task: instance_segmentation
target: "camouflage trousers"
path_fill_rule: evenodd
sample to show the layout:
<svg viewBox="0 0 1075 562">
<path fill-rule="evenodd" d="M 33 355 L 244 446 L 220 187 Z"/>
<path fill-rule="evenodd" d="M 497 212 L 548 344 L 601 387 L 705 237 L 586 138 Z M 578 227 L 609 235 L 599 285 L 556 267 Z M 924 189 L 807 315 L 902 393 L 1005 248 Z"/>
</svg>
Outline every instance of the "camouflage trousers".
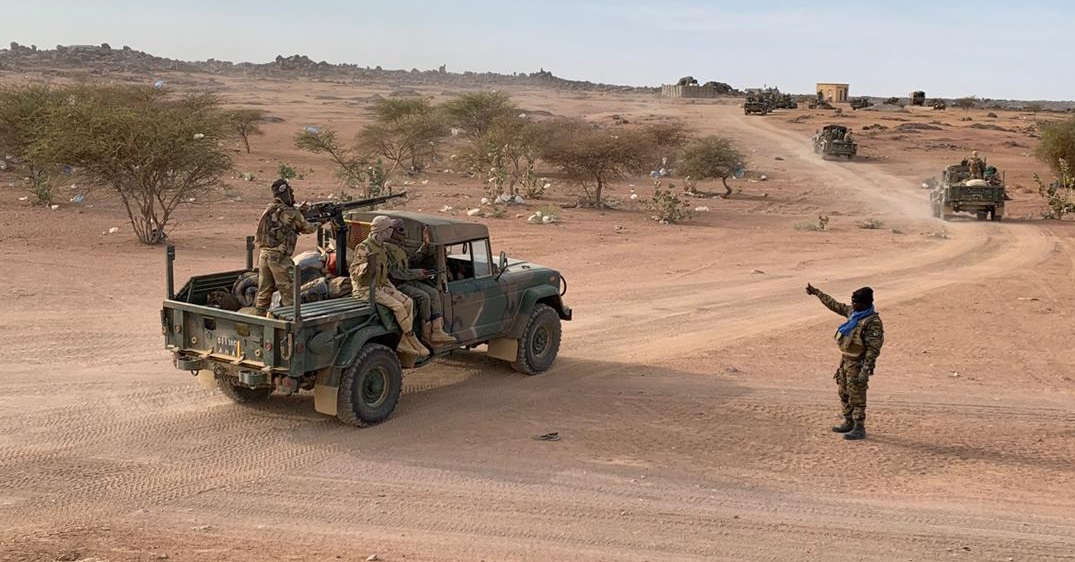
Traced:
<svg viewBox="0 0 1075 562">
<path fill-rule="evenodd" d="M 431 286 L 424 283 L 414 281 L 399 284 L 398 289 L 412 299 L 417 307 L 419 312 L 419 320 L 423 322 L 428 322 L 442 316 L 442 306 L 439 293 Z"/>
<path fill-rule="evenodd" d="M 405 333 L 413 332 L 413 312 L 414 304 L 410 297 L 390 285 L 386 285 L 375 288 L 375 302 L 390 309 L 401 329 Z M 368 301 L 368 290 L 357 290 L 352 293 L 353 297 L 363 301 Z"/>
<path fill-rule="evenodd" d="M 838 393 L 842 406 L 842 413 L 844 417 L 849 417 L 857 421 L 865 421 L 865 412 L 867 401 L 868 377 L 860 377 L 861 367 L 861 361 L 854 359 L 844 359 L 834 375 L 838 388 Z"/>
<path fill-rule="evenodd" d="M 285 255 L 281 252 L 265 250 L 260 251 L 258 266 L 258 287 L 255 300 L 255 307 L 259 309 L 268 309 L 271 303 L 273 292 L 278 290 L 281 294 L 281 306 L 293 306 L 293 281 L 294 265 L 290 256 Z"/>
</svg>

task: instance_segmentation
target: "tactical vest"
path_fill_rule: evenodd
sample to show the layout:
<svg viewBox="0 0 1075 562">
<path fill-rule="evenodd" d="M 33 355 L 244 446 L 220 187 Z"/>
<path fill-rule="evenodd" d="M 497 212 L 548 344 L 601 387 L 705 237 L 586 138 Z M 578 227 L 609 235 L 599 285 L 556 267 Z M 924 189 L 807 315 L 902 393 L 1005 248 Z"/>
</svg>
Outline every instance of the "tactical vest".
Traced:
<svg viewBox="0 0 1075 562">
<path fill-rule="evenodd" d="M 866 349 L 864 338 L 864 332 L 869 323 L 878 318 L 878 314 L 874 313 L 860 320 L 856 326 L 849 335 L 845 336 L 837 330 L 835 336 L 836 342 L 842 354 L 845 359 L 861 359 L 865 353 Z"/>
<path fill-rule="evenodd" d="M 297 234 L 289 226 L 285 226 L 281 218 L 281 214 L 290 207 L 279 201 L 273 201 L 266 209 L 260 218 L 256 234 L 256 240 L 259 246 L 264 249 L 278 249 L 285 250 L 290 238 L 297 238 Z"/>
</svg>

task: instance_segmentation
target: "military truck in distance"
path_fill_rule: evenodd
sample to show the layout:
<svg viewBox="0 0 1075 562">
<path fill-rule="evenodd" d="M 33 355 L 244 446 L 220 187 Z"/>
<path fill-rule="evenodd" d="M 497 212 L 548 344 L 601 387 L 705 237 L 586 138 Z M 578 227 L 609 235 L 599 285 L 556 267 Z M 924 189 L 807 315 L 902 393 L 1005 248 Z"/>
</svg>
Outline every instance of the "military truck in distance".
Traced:
<svg viewBox="0 0 1075 562">
<path fill-rule="evenodd" d="M 289 395 L 301 390 L 313 391 L 315 410 L 352 425 L 364 426 L 385 420 L 391 415 L 401 394 L 403 368 L 419 366 L 460 349 L 486 345 L 489 356 L 509 362 L 515 370 L 534 375 L 551 368 L 560 347 L 562 320 L 572 320 L 572 311 L 563 301 L 567 283 L 557 270 L 506 257 L 502 251 L 497 262 L 493 262 L 487 226 L 447 218 L 400 211 L 366 211 L 348 213 L 345 227 L 353 239 L 360 239 L 374 217 L 384 215 L 402 220 L 408 240 L 424 240 L 432 251 L 422 268 L 433 272 L 433 286 L 438 290 L 456 345 L 433 348 L 431 356 L 421 360 L 395 352 L 402 333 L 388 309 L 373 304 L 373 285 L 368 301 L 345 297 L 300 304 L 299 274 L 296 268 L 294 306 L 271 308 L 269 318 L 207 306 L 207 296 L 215 290 L 230 289 L 235 281 L 253 266 L 252 237 L 247 241 L 247 269 L 200 275 L 190 278 L 176 293 L 173 278 L 174 247 L 167 248 L 167 296 L 160 314 L 162 334 L 176 369 L 193 373 L 206 386 L 217 386 L 232 400 L 242 403 L 263 401 L 275 392 Z M 339 262 L 336 272 L 346 276 L 346 264 Z M 335 239 L 348 240 L 345 232 Z"/>
<path fill-rule="evenodd" d="M 944 219 L 956 212 L 966 212 L 975 214 L 976 218 L 981 221 L 986 220 L 999 221 L 1003 218 L 1005 202 L 1011 199 L 1006 194 L 1003 180 L 993 167 L 987 167 L 983 160 L 982 169 L 990 171 L 988 178 L 970 178 L 970 165 L 965 160 L 959 164 L 946 167 L 940 181 L 930 194 L 931 209 L 933 216 Z"/>
<path fill-rule="evenodd" d="M 865 97 L 857 97 L 850 100 L 849 104 L 852 110 L 862 109 L 873 106 L 873 102 L 869 98 Z"/>
<path fill-rule="evenodd" d="M 926 97 L 925 92 L 921 91 L 913 91 L 909 97 L 911 106 L 924 106 L 926 101 Z"/>
<path fill-rule="evenodd" d="M 857 144 L 847 138 L 848 132 L 848 128 L 842 125 L 829 124 L 824 126 L 813 138 L 813 149 L 815 153 L 821 155 L 823 159 L 831 156 L 838 157 L 844 157 L 850 160 L 857 154 Z"/>
<path fill-rule="evenodd" d="M 770 105 L 765 101 L 750 95 L 744 103 L 744 115 L 750 115 L 752 114 L 765 115 L 770 112 Z"/>
</svg>

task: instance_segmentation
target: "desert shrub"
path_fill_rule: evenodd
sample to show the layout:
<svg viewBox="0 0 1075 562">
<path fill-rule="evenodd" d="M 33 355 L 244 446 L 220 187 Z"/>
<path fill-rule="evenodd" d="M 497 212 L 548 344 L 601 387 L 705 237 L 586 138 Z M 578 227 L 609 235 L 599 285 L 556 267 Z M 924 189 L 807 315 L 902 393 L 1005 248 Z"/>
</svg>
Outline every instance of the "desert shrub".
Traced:
<svg viewBox="0 0 1075 562">
<path fill-rule="evenodd" d="M 688 202 L 681 200 L 673 183 L 666 188 L 662 187 L 661 183 L 658 179 L 655 183 L 654 195 L 647 203 L 648 210 L 652 213 L 651 218 L 663 224 L 676 224 L 688 220 L 692 216 Z"/>
<path fill-rule="evenodd" d="M 1043 218 L 1061 220 L 1065 215 L 1075 212 L 1075 179 L 1067 161 L 1060 158 L 1057 165 L 1058 175 L 1056 180 L 1048 184 L 1044 183 L 1035 172 L 1034 179 L 1038 186 L 1040 195 L 1046 202 L 1048 210 L 1043 213 Z"/>
</svg>

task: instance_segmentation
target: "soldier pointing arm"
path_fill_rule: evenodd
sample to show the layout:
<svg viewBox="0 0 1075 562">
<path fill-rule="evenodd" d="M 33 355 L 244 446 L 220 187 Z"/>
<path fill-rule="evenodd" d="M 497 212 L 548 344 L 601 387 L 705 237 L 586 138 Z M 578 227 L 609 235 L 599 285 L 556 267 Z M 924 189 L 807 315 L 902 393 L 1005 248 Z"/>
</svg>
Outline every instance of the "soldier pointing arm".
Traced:
<svg viewBox="0 0 1075 562">
<path fill-rule="evenodd" d="M 838 393 L 842 406 L 843 424 L 832 428 L 833 432 L 842 433 L 845 440 L 865 439 L 865 414 L 869 378 L 873 375 L 877 359 L 884 342 L 883 324 L 873 305 L 873 290 L 869 287 L 860 288 L 852 294 L 851 305 L 841 303 L 808 283 L 806 290 L 807 294 L 816 296 L 824 305 L 835 313 L 848 318 L 838 328 L 834 337 L 841 352 L 841 362 L 834 376 L 838 386 Z"/>
</svg>

